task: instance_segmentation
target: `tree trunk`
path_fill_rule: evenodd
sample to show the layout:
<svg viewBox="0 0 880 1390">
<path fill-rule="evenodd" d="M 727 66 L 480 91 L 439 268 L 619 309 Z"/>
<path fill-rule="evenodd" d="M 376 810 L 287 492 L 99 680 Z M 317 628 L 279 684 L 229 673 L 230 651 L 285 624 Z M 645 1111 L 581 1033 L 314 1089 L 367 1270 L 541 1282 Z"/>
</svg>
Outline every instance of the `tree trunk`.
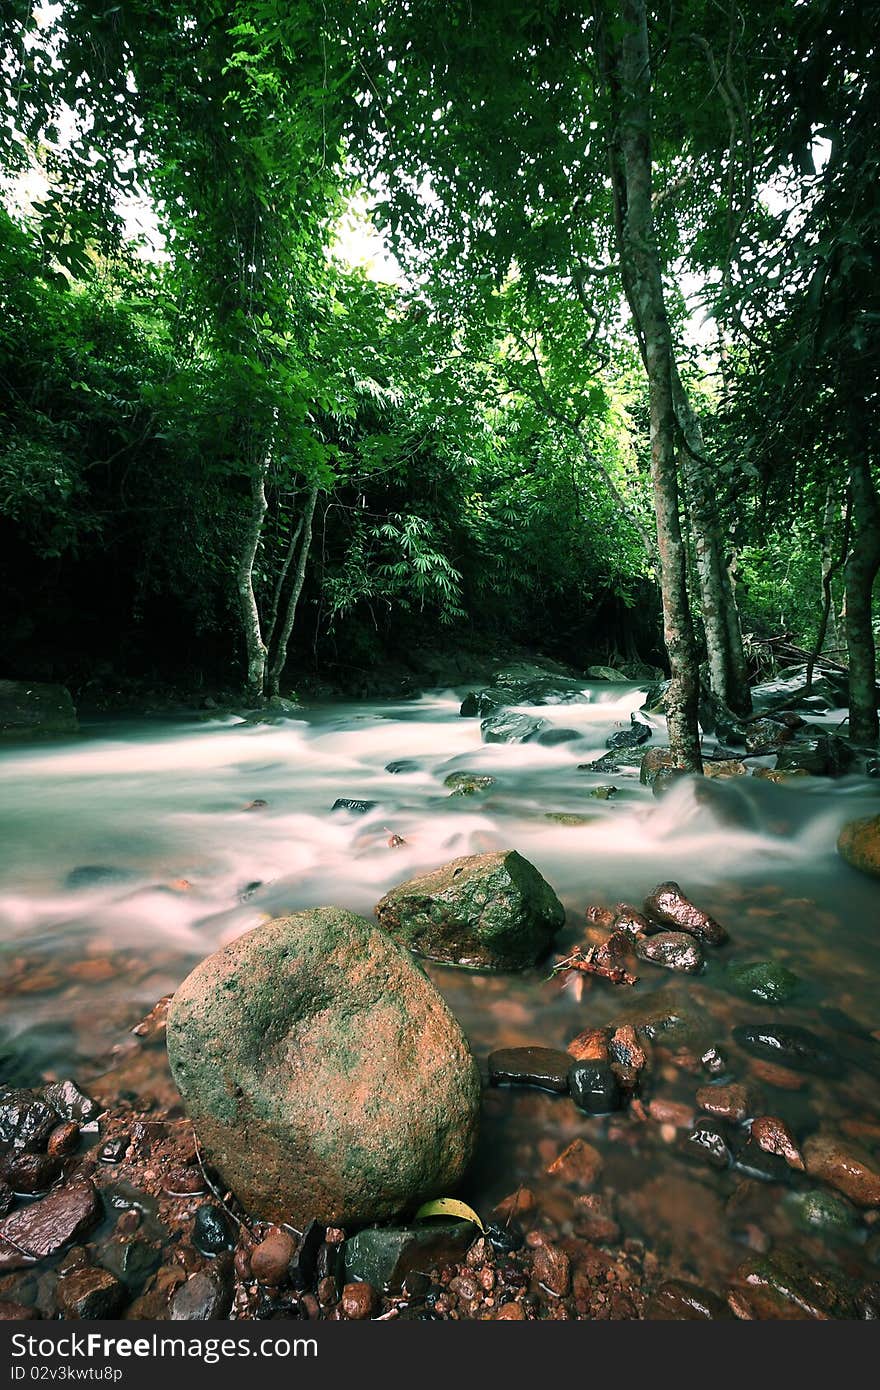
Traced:
<svg viewBox="0 0 880 1390">
<path fill-rule="evenodd" d="M 271 695 L 277 695 L 287 658 L 288 643 L 292 632 L 298 604 L 304 584 L 308 554 L 310 549 L 314 514 L 317 500 L 318 490 L 316 485 L 310 489 L 306 502 L 301 524 L 302 533 L 296 571 L 288 601 L 284 619 L 271 667 L 269 685 Z"/>
<path fill-rule="evenodd" d="M 815 667 L 824 647 L 831 615 L 833 598 L 832 581 L 841 564 L 845 562 L 849 546 L 850 516 L 850 502 L 848 498 L 840 558 L 836 560 L 834 554 L 834 526 L 837 509 L 837 491 L 833 484 L 829 484 L 826 494 L 822 536 L 821 582 L 822 602 L 816 638 L 806 665 L 806 695 L 811 694 Z"/>
<path fill-rule="evenodd" d="M 852 513 L 852 541 L 845 569 L 846 605 L 845 626 L 849 665 L 849 726 L 851 738 L 858 743 L 875 744 L 878 738 L 878 722 L 876 676 L 876 656 L 872 617 L 872 601 L 874 581 L 880 568 L 880 505 L 867 458 L 861 457 L 853 466 L 849 484 Z"/>
<path fill-rule="evenodd" d="M 664 297 L 660 256 L 652 216 L 651 79 L 645 0 L 624 0 L 609 13 L 601 41 L 609 45 L 604 54 L 612 104 L 619 112 L 618 130 L 612 140 L 612 168 L 621 215 L 617 219 L 624 286 L 641 342 L 649 385 L 652 487 L 656 515 L 665 641 L 670 665 L 670 684 L 666 702 L 670 747 L 678 765 L 690 771 L 702 771 L 698 722 L 699 683 L 686 574 L 686 550 L 681 531 L 677 466 L 677 427 L 673 386 L 677 373 Z"/>
<path fill-rule="evenodd" d="M 251 507 L 236 576 L 237 588 L 247 664 L 246 690 L 249 698 L 261 703 L 264 698 L 268 652 L 262 636 L 259 612 L 253 582 L 254 564 L 261 537 L 267 506 L 265 491 L 265 465 L 261 464 L 252 477 L 251 486 Z"/>
<path fill-rule="evenodd" d="M 738 611 L 724 553 L 723 539 L 713 492 L 713 480 L 706 456 L 702 431 L 675 364 L 673 386 L 677 420 L 682 436 L 681 469 L 685 487 L 688 517 L 691 528 L 712 691 L 738 715 L 751 713 L 751 700 Z"/>
</svg>

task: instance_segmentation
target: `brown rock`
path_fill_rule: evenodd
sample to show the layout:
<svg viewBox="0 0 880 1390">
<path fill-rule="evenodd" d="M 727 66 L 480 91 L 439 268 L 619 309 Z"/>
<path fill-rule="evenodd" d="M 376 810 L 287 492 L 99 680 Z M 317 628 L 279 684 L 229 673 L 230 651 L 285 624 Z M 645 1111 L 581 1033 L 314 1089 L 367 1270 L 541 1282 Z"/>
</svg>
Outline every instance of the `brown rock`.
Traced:
<svg viewBox="0 0 880 1390">
<path fill-rule="evenodd" d="M 522 1306 L 520 1303 L 512 1301 L 501 1305 L 494 1314 L 493 1320 L 511 1320 L 522 1321 L 526 1320 L 526 1316 Z"/>
<path fill-rule="evenodd" d="M 292 1235 L 279 1227 L 273 1227 L 264 1238 L 252 1251 L 250 1257 L 250 1267 L 252 1275 L 260 1282 L 269 1285 L 280 1285 L 286 1278 L 289 1264 L 296 1250 L 296 1242 Z"/>
<path fill-rule="evenodd" d="M 606 1061 L 608 1057 L 608 1042 L 609 1030 L 605 1028 L 591 1028 L 580 1033 L 567 1045 L 567 1051 L 570 1057 L 579 1061 Z"/>
<path fill-rule="evenodd" d="M 843 1193 L 858 1205 L 865 1207 L 880 1206 L 880 1174 L 874 1161 L 849 1141 L 817 1133 L 806 1140 L 803 1152 L 806 1169 L 810 1176 L 823 1180 Z"/>
<path fill-rule="evenodd" d="M 658 885 L 645 901 L 645 912 L 652 920 L 673 926 L 692 935 L 701 941 L 711 945 L 721 945 L 729 938 L 726 930 L 704 911 L 690 901 L 677 883 L 671 881 Z"/>
<path fill-rule="evenodd" d="M 616 1027 L 611 1037 L 608 1050 L 613 1064 L 617 1063 L 623 1066 L 632 1068 L 637 1072 L 644 1070 L 648 1064 L 648 1053 L 633 1024 L 624 1024 Z"/>
<path fill-rule="evenodd" d="M 535 1250 L 532 1261 L 532 1288 L 534 1292 L 543 1287 L 558 1297 L 562 1297 L 569 1292 L 571 1285 L 571 1272 L 569 1256 L 555 1245 L 543 1244 Z"/>
<path fill-rule="evenodd" d="M 840 833 L 837 843 L 838 852 L 850 865 L 864 873 L 876 877 L 880 877 L 880 814 L 853 821 L 844 826 Z"/>
<path fill-rule="evenodd" d="M 650 1118 L 661 1125 L 668 1124 L 678 1128 L 692 1128 L 694 1121 L 694 1113 L 692 1108 L 684 1103 L 659 1097 L 651 1100 L 648 1109 Z"/>
<path fill-rule="evenodd" d="M 568 1052 L 541 1047 L 500 1048 L 489 1055 L 489 1074 L 492 1085 L 507 1084 L 529 1085 L 564 1093 L 568 1091 L 569 1083 L 568 1074 L 572 1059 Z"/>
<path fill-rule="evenodd" d="M 59 1280 L 57 1294 L 60 1305 L 66 1317 L 74 1319 L 110 1319 L 115 1317 L 126 1299 L 126 1290 L 108 1271 L 98 1268 L 85 1268 Z"/>
<path fill-rule="evenodd" d="M 589 1187 L 600 1174 L 603 1164 L 602 1156 L 597 1149 L 580 1138 L 575 1138 L 548 1167 L 547 1173 L 561 1177 L 566 1181 Z"/>
<path fill-rule="evenodd" d="M 479 1116 L 481 1078 L 460 1027 L 438 992 L 405 949 L 378 926 L 342 909 L 325 907 L 277 919 L 248 932 L 201 963 L 178 989 L 168 1012 L 168 1052 L 174 1076 L 200 1138 L 215 1167 L 246 1209 L 271 1221 L 302 1227 L 315 1216 L 325 1225 L 378 1221 L 456 1186 L 472 1156 Z"/>
<path fill-rule="evenodd" d="M 500 1201 L 494 1209 L 494 1214 L 505 1221 L 510 1218 L 526 1216 L 536 1208 L 536 1199 L 532 1190 L 527 1187 L 521 1187 Z"/>
<path fill-rule="evenodd" d="M 48 1154 L 25 1152 L 11 1155 L 0 1164 L 0 1171 L 5 1182 L 17 1193 L 33 1195 L 47 1192 L 56 1180 L 62 1168 L 62 1159 Z"/>
<path fill-rule="evenodd" d="M 790 1091 L 801 1090 L 806 1083 L 806 1077 L 780 1064 L 760 1058 L 749 1058 L 750 1069 L 753 1075 L 768 1085 Z"/>
<path fill-rule="evenodd" d="M 73 1120 L 60 1125 L 53 1129 L 48 1139 L 47 1148 L 48 1154 L 52 1156 L 65 1156 L 73 1152 L 78 1147 L 80 1130 L 79 1125 Z"/>
<path fill-rule="evenodd" d="M 736 1123 L 743 1123 L 754 1111 L 755 1100 L 746 1087 L 738 1083 L 732 1083 L 727 1085 L 701 1087 L 696 1094 L 697 1105 L 703 1111 L 717 1118 L 727 1119 Z"/>
<path fill-rule="evenodd" d="M 616 1243 L 620 1236 L 620 1227 L 614 1216 L 612 1200 L 607 1194 L 581 1194 L 577 1199 L 575 1226 L 576 1232 L 588 1240 L 603 1243 Z"/>
<path fill-rule="evenodd" d="M 753 1119 L 750 1130 L 751 1138 L 762 1149 L 769 1153 L 783 1157 L 791 1168 L 804 1171 L 805 1164 L 791 1131 L 783 1121 L 776 1117 L 763 1115 Z"/>
<path fill-rule="evenodd" d="M 342 1290 L 341 1301 L 342 1310 L 346 1318 L 350 1320 L 366 1320 L 372 1317 L 378 1305 L 378 1296 L 375 1289 L 370 1284 L 363 1282 L 346 1284 Z"/>
<path fill-rule="evenodd" d="M 58 1253 L 67 1244 L 95 1224 L 100 1216 L 100 1207 L 94 1187 L 90 1180 L 78 1180 L 50 1193 L 32 1205 L 19 1209 L 0 1222 L 0 1269 L 24 1268 L 34 1260 Z"/>
</svg>

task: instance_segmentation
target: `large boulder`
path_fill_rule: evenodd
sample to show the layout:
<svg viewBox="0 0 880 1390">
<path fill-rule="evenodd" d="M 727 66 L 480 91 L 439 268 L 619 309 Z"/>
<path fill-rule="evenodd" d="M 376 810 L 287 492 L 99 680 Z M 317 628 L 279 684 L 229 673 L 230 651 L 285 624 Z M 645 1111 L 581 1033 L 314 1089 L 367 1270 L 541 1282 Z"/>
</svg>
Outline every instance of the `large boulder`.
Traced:
<svg viewBox="0 0 880 1390">
<path fill-rule="evenodd" d="M 547 952 L 565 919 L 565 911 L 553 890 L 533 865 L 513 850 L 461 857 L 392 889 L 375 909 L 382 926 L 416 952 L 433 959 L 471 968 L 515 970 L 531 966 Z"/>
<path fill-rule="evenodd" d="M 481 725 L 481 737 L 485 743 L 522 743 L 531 741 L 548 727 L 547 721 L 512 710 L 503 710 L 482 720 Z"/>
<path fill-rule="evenodd" d="M 187 1109 L 211 1161 L 248 1211 L 267 1219 L 303 1227 L 309 1219 L 345 1226 L 384 1219 L 454 1188 L 465 1171 L 475 1143 L 480 1099 L 479 1072 L 460 1028 L 437 991 L 407 953 L 383 929 L 350 912 L 327 906 L 267 922 L 204 960 L 179 987 L 168 1012 L 167 1039 L 171 1068 Z"/>
<path fill-rule="evenodd" d="M 78 723 L 75 709 L 70 693 L 64 686 L 8 680 L 0 680 L 0 739 L 46 737 L 78 733 Z"/>
<path fill-rule="evenodd" d="M 880 814 L 848 822 L 840 832 L 837 843 L 838 850 L 843 859 L 854 868 L 875 877 L 880 877 Z"/>
</svg>

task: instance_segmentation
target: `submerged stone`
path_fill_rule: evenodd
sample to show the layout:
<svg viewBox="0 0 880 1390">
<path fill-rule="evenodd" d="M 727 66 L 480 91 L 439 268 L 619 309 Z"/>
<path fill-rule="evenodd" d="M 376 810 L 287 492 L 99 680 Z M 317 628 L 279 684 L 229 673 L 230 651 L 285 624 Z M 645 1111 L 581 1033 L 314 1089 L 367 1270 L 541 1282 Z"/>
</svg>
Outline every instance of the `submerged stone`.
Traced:
<svg viewBox="0 0 880 1390">
<path fill-rule="evenodd" d="M 800 989 L 802 983 L 795 974 L 777 963 L 770 961 L 732 962 L 727 966 L 727 977 L 733 991 L 742 996 L 756 999 L 763 1003 L 780 1005 L 790 1002 Z"/>
<path fill-rule="evenodd" d="M 578 1108 L 589 1114 L 606 1114 L 620 1108 L 622 1101 L 619 1079 L 609 1063 L 588 1061 L 577 1061 L 570 1065 L 568 1076 L 570 1093 Z"/>
<path fill-rule="evenodd" d="M 510 1084 L 527 1085 L 565 1093 L 569 1088 L 569 1069 L 572 1061 L 569 1053 L 542 1047 L 515 1047 L 496 1050 L 489 1055 L 489 1071 L 490 1081 L 493 1085 Z"/>
<path fill-rule="evenodd" d="M 432 1267 L 461 1261 L 474 1237 L 475 1227 L 468 1220 L 366 1229 L 345 1241 L 344 1254 L 345 1280 L 366 1283 L 379 1290 L 390 1292 L 400 1289 L 408 1274 L 429 1271 Z"/>
<path fill-rule="evenodd" d="M 795 1070 L 821 1075 L 838 1075 L 842 1069 L 839 1057 L 833 1048 L 808 1030 L 797 1026 L 779 1027 L 768 1025 L 755 1024 L 738 1026 L 733 1029 L 734 1039 L 747 1051 L 756 1056 Z"/>
<path fill-rule="evenodd" d="M 394 888 L 380 902 L 375 910 L 382 926 L 411 949 L 430 958 L 473 968 L 516 970 L 532 965 L 546 953 L 566 918 L 561 902 L 537 869 L 515 851 L 502 851 L 462 857 Z"/>
<path fill-rule="evenodd" d="M 650 920 L 676 927 L 680 931 L 687 932 L 701 941 L 711 945 L 720 945 L 728 940 L 728 933 L 719 923 L 691 901 L 676 882 L 669 881 L 657 886 L 645 900 L 644 909 Z"/>
<path fill-rule="evenodd" d="M 683 932 L 662 932 L 636 941 L 635 954 L 639 959 L 667 969 L 688 973 L 697 973 L 703 968 L 704 960 L 703 953 L 698 942 L 691 936 Z"/>
<path fill-rule="evenodd" d="M 505 709 L 482 720 L 481 733 L 483 741 L 489 743 L 520 743 L 532 741 L 547 727 L 547 721 L 512 710 Z"/>
</svg>

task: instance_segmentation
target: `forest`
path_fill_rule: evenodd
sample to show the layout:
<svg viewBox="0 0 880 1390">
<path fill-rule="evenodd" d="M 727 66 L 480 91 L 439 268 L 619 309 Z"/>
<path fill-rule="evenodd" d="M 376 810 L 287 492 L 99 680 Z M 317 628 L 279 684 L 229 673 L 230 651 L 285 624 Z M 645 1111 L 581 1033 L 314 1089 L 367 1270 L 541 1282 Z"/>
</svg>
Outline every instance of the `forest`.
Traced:
<svg viewBox="0 0 880 1390">
<path fill-rule="evenodd" d="M 880 3 L 862 0 L 149 0 L 0 0 L 0 779 L 8 796 L 0 870 L 0 963 L 9 968 L 0 1057 L 0 1316 L 165 1318 L 876 1318 L 880 1100 L 865 925 L 876 918 L 880 509 Z M 417 1046 L 398 1065 L 410 1117 L 351 1090 L 398 1027 L 373 996 L 363 961 L 379 961 Z M 312 1015 L 280 1022 L 273 982 L 295 949 L 325 968 L 291 995 L 361 1014 L 362 1052 L 341 1022 L 329 1042 Z M 275 1108 L 291 1083 L 277 1038 L 290 1025 L 310 1068 L 306 1131 L 281 1135 Z M 151 1217 L 128 1201 L 125 1229 L 104 1226 L 112 1164 L 139 1188 L 150 1152 Z M 358 1131 L 332 1126 L 309 1088 L 315 1077 L 361 1116 Z M 59 1201 L 69 1243 L 43 1250 L 38 1210 Z M 420 1204 L 404 1267 L 386 1223 Z M 634 1179 L 640 1144 L 654 1157 L 654 1186 Z M 680 1149 L 709 1163 L 700 1177 L 679 1174 Z M 244 1079 L 216 1081 L 240 1049 Z M 248 1094 L 229 1136 L 229 1096 Z"/>
<path fill-rule="evenodd" d="M 876 51 L 864 5 L 684 4 L 662 19 L 637 6 L 617 16 L 577 5 L 482 5 L 479 22 L 459 5 L 330 6 L 318 17 L 310 4 L 129 4 L 4 5 L 2 445 L 4 660 L 7 676 L 60 681 L 97 699 L 154 685 L 246 691 L 256 701 L 324 681 L 345 691 L 392 689 L 426 644 L 536 643 L 566 662 L 649 663 L 669 670 L 672 737 L 686 767 L 696 766 L 699 683 L 737 713 L 749 710 L 748 681 L 768 671 L 780 640 L 848 671 L 852 734 L 877 739 L 874 583 L 880 560 L 875 451 L 878 347 Z"/>
</svg>

